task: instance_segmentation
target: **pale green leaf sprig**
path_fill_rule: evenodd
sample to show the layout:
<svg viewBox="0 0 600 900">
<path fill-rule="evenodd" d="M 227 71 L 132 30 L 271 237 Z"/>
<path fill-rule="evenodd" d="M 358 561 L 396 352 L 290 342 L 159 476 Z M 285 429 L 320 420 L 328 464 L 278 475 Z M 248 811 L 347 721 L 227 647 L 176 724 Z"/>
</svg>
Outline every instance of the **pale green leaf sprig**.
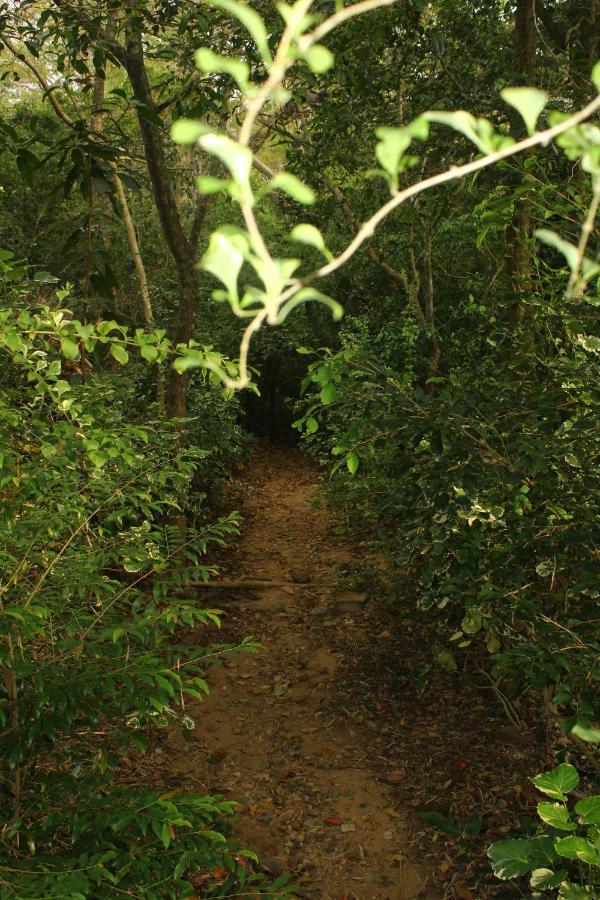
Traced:
<svg viewBox="0 0 600 900">
<path fill-rule="evenodd" d="M 462 134 L 475 144 L 482 154 L 491 154 L 514 145 L 514 139 L 507 135 L 497 132 L 489 120 L 482 118 L 478 118 L 466 111 L 460 110 L 455 112 L 435 111 L 430 111 L 423 114 L 427 121 L 445 125 Z"/>
<path fill-rule="evenodd" d="M 540 114 L 548 103 L 549 97 L 546 92 L 532 87 L 509 87 L 501 91 L 501 96 L 504 101 L 518 111 L 522 117 L 529 135 L 533 135 L 535 131 Z"/>
<path fill-rule="evenodd" d="M 398 177 L 402 172 L 415 165 L 418 161 L 418 156 L 404 156 L 414 140 L 425 141 L 429 135 L 429 124 L 425 116 L 420 116 L 405 127 L 381 127 L 377 129 L 376 134 L 378 141 L 376 148 L 376 157 L 383 171 L 384 176 L 388 179 L 393 190 L 398 187 Z"/>
<path fill-rule="evenodd" d="M 209 48 L 199 48 L 195 54 L 195 61 L 197 66 L 200 71 L 207 74 L 220 73 L 228 74 L 234 78 L 243 93 L 247 92 L 250 86 L 250 72 L 248 63 L 243 60 L 231 57 L 227 57 L 217 54 Z"/>
</svg>

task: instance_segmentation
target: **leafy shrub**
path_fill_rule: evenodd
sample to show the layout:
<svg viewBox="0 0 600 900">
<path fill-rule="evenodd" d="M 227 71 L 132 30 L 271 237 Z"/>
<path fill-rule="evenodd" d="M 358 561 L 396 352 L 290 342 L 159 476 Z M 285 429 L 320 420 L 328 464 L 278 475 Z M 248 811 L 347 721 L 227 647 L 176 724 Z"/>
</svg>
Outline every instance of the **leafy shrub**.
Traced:
<svg viewBox="0 0 600 900">
<path fill-rule="evenodd" d="M 196 527 L 183 530 L 173 519 L 188 511 L 192 480 L 211 452 L 183 443 L 175 424 L 163 422 L 132 423 L 111 377 L 82 380 L 73 364 L 77 349 L 70 338 L 56 333 L 64 320 L 49 310 L 36 313 L 0 312 L 0 491 L 3 497 L 0 518 L 0 662 L 0 806 L 4 823 L 0 863 L 3 896 L 76 898 L 112 896 L 121 891 L 150 898 L 192 896 L 200 887 L 212 896 L 224 896 L 243 884 L 260 891 L 268 880 L 252 869 L 253 855 L 236 849 L 229 838 L 232 803 L 181 791 L 170 794 L 119 784 L 118 775 L 125 752 L 132 747 L 143 753 L 148 735 L 159 726 L 178 721 L 185 730 L 195 724 L 183 711 L 183 697 L 203 698 L 207 691 L 206 658 L 255 647 L 249 638 L 236 645 L 212 644 L 218 613 L 198 608 L 185 592 L 188 581 L 208 578 L 213 570 L 204 557 L 209 544 L 222 545 L 238 532 L 235 512 L 211 521 L 206 508 L 199 509 Z M 191 628 L 197 635 L 192 647 L 184 639 Z"/>
<path fill-rule="evenodd" d="M 544 831 L 532 837 L 512 838 L 495 843 L 488 850 L 496 877 L 506 880 L 530 874 L 530 884 L 534 896 L 558 896 L 559 900 L 582 900 L 599 896 L 600 890 L 600 795 L 588 796 L 570 805 L 568 796 L 579 784 L 579 776 L 576 769 L 568 764 L 561 764 L 553 770 L 536 776 L 531 781 L 551 800 L 538 803 L 538 814 L 544 825 Z"/>
<path fill-rule="evenodd" d="M 362 527 L 386 553 L 395 572 L 409 567 L 417 578 L 419 607 L 438 609 L 452 647 L 464 648 L 483 636 L 496 666 L 516 693 L 527 684 L 554 692 L 554 703 L 567 715 L 597 716 L 600 673 L 595 648 L 600 637 L 597 624 L 597 511 L 600 500 L 597 476 L 600 444 L 596 422 L 600 413 L 597 385 L 600 371 L 594 340 L 581 338 L 558 352 L 539 338 L 537 354 L 508 354 L 508 342 L 515 338 L 495 327 L 494 347 L 489 345 L 485 318 L 466 340 L 451 342 L 446 350 L 447 375 L 436 378 L 435 393 L 408 372 L 388 364 L 389 353 L 375 351 L 386 342 L 385 332 L 371 339 L 358 329 L 339 351 L 324 350 L 310 366 L 304 385 L 306 399 L 298 422 L 308 443 L 332 467 L 328 495 L 332 503 L 343 507 L 352 526 Z M 552 320 L 541 313 L 536 328 L 550 329 Z"/>
</svg>

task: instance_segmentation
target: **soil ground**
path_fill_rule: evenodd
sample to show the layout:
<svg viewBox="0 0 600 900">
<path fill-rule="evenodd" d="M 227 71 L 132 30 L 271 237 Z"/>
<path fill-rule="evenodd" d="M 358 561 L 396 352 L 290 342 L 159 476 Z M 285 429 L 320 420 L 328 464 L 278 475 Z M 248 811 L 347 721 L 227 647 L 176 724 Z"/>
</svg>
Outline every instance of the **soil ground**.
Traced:
<svg viewBox="0 0 600 900">
<path fill-rule="evenodd" d="M 257 852 L 264 866 L 273 873 L 290 872 L 300 897 L 327 900 L 404 900 L 455 897 L 468 900 L 495 895 L 481 848 L 517 827 L 520 819 L 534 808 L 535 795 L 526 778 L 543 767 L 544 741 L 526 729 L 511 727 L 485 675 L 449 674 L 431 668 L 431 648 L 424 640 L 424 623 L 407 608 L 386 607 L 376 577 L 364 593 L 340 583 L 340 572 L 352 570 L 365 557 L 349 536 L 337 534 L 332 515 L 312 502 L 320 474 L 305 454 L 295 449 L 258 444 L 244 479 L 249 484 L 241 540 L 227 555 L 222 577 L 232 579 L 246 576 L 274 582 L 267 589 L 211 594 L 207 606 L 224 608 L 227 639 L 253 634 L 265 650 L 238 656 L 210 669 L 210 698 L 187 709 L 197 725 L 188 742 L 173 728 L 153 754 L 151 779 L 167 785 L 223 794 L 239 803 L 238 834 L 244 845 Z M 417 812 L 437 813 L 466 832 L 452 837 L 424 825 Z"/>
</svg>

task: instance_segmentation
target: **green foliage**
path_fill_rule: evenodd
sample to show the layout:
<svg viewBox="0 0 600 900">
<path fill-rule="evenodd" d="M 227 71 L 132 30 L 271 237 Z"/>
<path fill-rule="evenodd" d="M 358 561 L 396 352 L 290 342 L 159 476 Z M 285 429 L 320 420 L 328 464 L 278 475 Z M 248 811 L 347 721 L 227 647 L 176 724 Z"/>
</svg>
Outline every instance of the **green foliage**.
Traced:
<svg viewBox="0 0 600 900">
<path fill-rule="evenodd" d="M 538 803 L 538 814 L 544 823 L 551 826 L 551 832 L 525 838 L 512 838 L 495 843 L 488 849 L 494 872 L 498 878 L 508 881 L 528 874 L 533 896 L 539 896 L 539 891 L 543 891 L 545 896 L 556 896 L 561 899 L 595 897 L 600 886 L 600 796 L 590 796 L 580 800 L 571 806 L 566 795 L 578 785 L 579 777 L 575 767 L 563 763 L 555 769 L 531 779 L 538 789 L 552 798 L 559 798 L 559 803 Z M 573 831 L 572 835 L 564 836 L 564 831 Z"/>
<path fill-rule="evenodd" d="M 600 635 L 594 623 L 597 600 L 596 565 L 596 511 L 600 498 L 595 473 L 600 451 L 598 440 L 598 355 L 584 348 L 591 339 L 563 344 L 559 325 L 554 342 L 547 345 L 541 331 L 535 357 L 508 354 L 512 335 L 501 331 L 485 311 L 472 321 L 467 344 L 462 326 L 457 323 L 456 342 L 445 344 L 447 376 L 434 380 L 435 391 L 415 378 L 410 369 L 412 338 L 410 328 L 398 333 L 391 324 L 372 337 L 357 330 L 346 337 L 341 351 L 323 350 L 303 383 L 306 397 L 298 426 L 304 428 L 307 442 L 331 468 L 330 501 L 344 508 L 352 526 L 367 531 L 387 555 L 393 569 L 411 566 L 418 581 L 418 603 L 422 608 L 439 609 L 440 625 L 459 649 L 483 641 L 493 655 L 493 663 L 516 693 L 526 682 L 541 690 L 554 689 L 554 701 L 564 714 L 597 717 L 600 674 L 595 651 Z M 531 310 L 543 330 L 557 327 L 542 305 Z M 571 334 L 580 328 L 579 309 L 572 306 L 567 326 Z M 393 358 L 406 358 L 405 372 L 388 363 L 388 344 Z"/>
<path fill-rule="evenodd" d="M 206 385 L 194 408 L 210 420 L 191 427 L 197 438 L 207 439 L 206 450 L 196 443 L 183 446 L 177 421 L 134 421 L 135 401 L 113 375 L 82 376 L 80 365 L 106 347 L 118 364 L 131 365 L 126 347 L 155 348 L 157 360 L 166 353 L 164 335 L 139 332 L 131 339 L 127 330 L 113 321 L 87 326 L 48 306 L 37 313 L 0 309 L 0 489 L 3 499 L 0 521 L 0 663 L 3 673 L 0 691 L 0 807 L 6 825 L 0 863 L 4 891 L 19 897 L 112 897 L 117 890 L 155 898 L 192 896 L 205 881 L 211 896 L 227 896 L 235 888 L 261 892 L 269 883 L 255 868 L 255 858 L 230 841 L 232 803 L 183 791 L 163 795 L 142 785 L 124 786 L 114 780 L 127 753 L 143 753 L 149 736 L 157 729 L 178 723 L 188 736 L 196 725 L 182 705 L 185 698 L 203 699 L 207 691 L 207 659 L 257 648 L 249 638 L 236 645 L 214 643 L 220 611 L 199 608 L 185 587 L 190 581 L 208 579 L 216 570 L 204 559 L 209 545 L 224 546 L 238 531 L 238 518 L 234 512 L 215 520 L 204 505 L 202 488 L 215 482 L 240 444 L 234 416 L 221 392 Z M 175 519 L 184 513 L 190 522 L 184 532 Z M 192 647 L 184 638 L 191 628 L 197 637 Z"/>
</svg>

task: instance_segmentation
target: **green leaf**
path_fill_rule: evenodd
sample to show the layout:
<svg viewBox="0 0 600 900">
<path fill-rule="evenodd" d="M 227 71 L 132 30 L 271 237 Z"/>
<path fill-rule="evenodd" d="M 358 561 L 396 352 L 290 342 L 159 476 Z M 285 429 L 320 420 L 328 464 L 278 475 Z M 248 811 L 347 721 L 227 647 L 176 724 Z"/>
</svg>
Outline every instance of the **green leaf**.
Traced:
<svg viewBox="0 0 600 900">
<path fill-rule="evenodd" d="M 462 833 L 462 829 L 458 822 L 453 816 L 447 817 L 435 809 L 419 812 L 418 815 L 425 825 L 438 830 L 445 834 L 457 837 Z"/>
<path fill-rule="evenodd" d="M 376 146 L 376 158 L 384 170 L 394 177 L 397 175 L 401 159 L 403 155 L 412 142 L 412 138 L 407 129 L 403 128 L 380 127 L 376 131 L 376 135 L 379 140 Z"/>
<path fill-rule="evenodd" d="M 582 887 L 568 882 L 563 882 L 559 889 L 558 900 L 593 900 L 593 895 Z"/>
<path fill-rule="evenodd" d="M 214 176 L 198 176 L 196 180 L 196 187 L 199 193 L 206 195 L 212 194 L 224 190 L 228 190 L 233 183 L 231 180 L 218 178 Z"/>
<path fill-rule="evenodd" d="M 306 51 L 303 56 L 311 71 L 317 74 L 322 74 L 329 70 L 334 64 L 334 56 L 330 50 L 323 45 L 315 44 Z"/>
<path fill-rule="evenodd" d="M 173 124 L 171 128 L 171 137 L 174 142 L 181 144 L 192 144 L 197 142 L 200 137 L 212 131 L 207 125 L 195 120 L 180 119 Z"/>
<path fill-rule="evenodd" d="M 593 728 L 590 724 L 579 721 L 574 725 L 570 732 L 573 735 L 588 743 L 596 744 L 600 743 L 600 730 Z M 597 349 L 600 350 L 600 345 Z"/>
<path fill-rule="evenodd" d="M 526 838 L 511 838 L 506 841 L 499 841 L 490 847 L 488 854 L 492 862 L 492 868 L 496 877 L 506 881 L 511 878 L 516 878 L 532 871 L 531 862 L 531 841 Z"/>
<path fill-rule="evenodd" d="M 598 93 L 600 94 L 600 59 L 594 66 L 591 75 L 591 79 Z"/>
<path fill-rule="evenodd" d="M 600 795 L 594 795 L 580 800 L 575 806 L 575 811 L 580 818 L 583 824 L 587 824 L 600 825 Z"/>
<path fill-rule="evenodd" d="M 524 120 L 529 135 L 532 135 L 535 131 L 538 118 L 545 107 L 549 99 L 548 94 L 544 91 L 530 87 L 510 87 L 501 91 L 501 96 L 504 101 L 518 111 Z"/>
<path fill-rule="evenodd" d="M 231 75 L 243 89 L 247 84 L 249 79 L 249 66 L 245 61 L 229 57 L 225 57 L 215 53 L 210 48 L 199 48 L 195 54 L 195 59 L 197 67 L 202 71 L 207 73 L 218 72 L 222 72 Z"/>
<path fill-rule="evenodd" d="M 208 248 L 200 262 L 200 267 L 218 278 L 226 287 L 232 300 L 237 303 L 238 295 L 237 281 L 240 271 L 243 265 L 248 248 L 247 238 L 241 233 L 231 232 L 225 229 L 214 231 L 211 236 Z"/>
<path fill-rule="evenodd" d="M 448 650 L 441 650 L 438 654 L 436 659 L 439 666 L 449 672 L 456 672 L 458 668 L 454 654 Z"/>
<path fill-rule="evenodd" d="M 152 362 L 156 360 L 158 356 L 158 351 L 156 347 L 152 345 L 146 344 L 141 347 L 140 352 L 142 358 L 149 362 Z"/>
<path fill-rule="evenodd" d="M 353 451 L 348 453 L 346 457 L 346 464 L 349 471 L 352 475 L 356 474 L 359 464 L 359 459 L 356 453 Z"/>
<path fill-rule="evenodd" d="M 579 776 L 576 769 L 572 766 L 568 764 L 561 764 L 553 770 L 538 775 L 531 779 L 532 783 L 542 792 L 555 799 L 562 800 L 566 800 L 566 794 L 575 788 L 579 782 Z"/>
<path fill-rule="evenodd" d="M 257 47 L 264 62 L 270 67 L 272 60 L 269 48 L 267 32 L 263 20 L 257 12 L 246 4 L 239 3 L 234 0 L 208 0 L 212 5 L 228 12 L 234 16 L 242 23 L 256 43 Z"/>
<path fill-rule="evenodd" d="M 591 843 L 583 838 L 573 835 L 556 841 L 555 846 L 556 852 L 563 857 L 572 860 L 578 860 L 593 865 L 598 865 L 600 858 L 598 852 Z"/>
<path fill-rule="evenodd" d="M 310 300 L 314 300 L 330 308 L 332 311 L 334 321 L 338 321 L 343 315 L 343 307 L 335 300 L 331 298 L 312 287 L 306 287 L 297 292 L 294 296 L 282 306 L 277 318 L 277 324 L 283 322 L 289 313 L 297 306 Z"/>
<path fill-rule="evenodd" d="M 559 803 L 539 803 L 537 807 L 538 814 L 543 821 L 553 827 L 560 830 L 571 831 L 576 829 L 576 824 L 571 820 L 569 811 L 566 807 Z"/>
<path fill-rule="evenodd" d="M 555 855 L 553 841 L 550 837 L 543 836 L 536 838 L 513 838 L 492 844 L 488 851 L 495 875 L 502 880 L 507 880 L 518 877 L 553 862 Z"/>
<path fill-rule="evenodd" d="M 104 452 L 99 450 L 97 451 L 89 451 L 88 456 L 93 465 L 100 468 L 107 462 L 108 458 Z"/>
<path fill-rule="evenodd" d="M 129 355 L 123 344 L 113 343 L 110 348 L 111 355 L 113 356 L 116 361 L 123 365 L 127 363 L 129 359 Z"/>
<path fill-rule="evenodd" d="M 176 866 L 173 874 L 174 880 L 178 880 L 184 873 L 188 869 L 190 862 L 190 857 L 189 853 L 183 853 L 180 858 Z"/>
<path fill-rule="evenodd" d="M 306 421 L 305 426 L 305 433 L 308 435 L 315 433 L 318 429 L 319 425 L 317 420 L 313 417 L 309 417 Z"/>
<path fill-rule="evenodd" d="M 72 360 L 78 359 L 80 355 L 79 345 L 75 342 L 68 338 L 63 338 L 60 342 L 60 347 L 62 355 L 66 358 Z"/>
<path fill-rule="evenodd" d="M 565 869 L 555 873 L 550 869 L 546 868 L 538 868 L 533 871 L 531 876 L 530 883 L 530 887 L 540 890 L 547 890 L 558 887 L 565 877 Z"/>
<path fill-rule="evenodd" d="M 483 622 L 482 614 L 479 610 L 474 609 L 468 610 L 461 623 L 462 630 L 467 634 L 475 634 L 482 628 Z"/>
<path fill-rule="evenodd" d="M 205 354 L 198 350 L 188 348 L 184 351 L 182 351 L 182 355 L 174 360 L 172 365 L 175 370 L 180 374 L 192 368 L 204 368 L 206 363 L 206 358 Z"/>
<path fill-rule="evenodd" d="M 323 405 L 330 405 L 336 399 L 337 395 L 337 391 L 336 386 L 331 382 L 329 382 L 323 386 L 320 392 L 320 400 Z"/>
<path fill-rule="evenodd" d="M 314 191 L 293 174 L 285 172 L 280 172 L 268 184 L 268 189 L 278 189 L 282 190 L 294 199 L 305 205 L 310 205 L 314 204 L 316 197 Z"/>
<path fill-rule="evenodd" d="M 249 148 L 239 143 L 226 135 L 210 132 L 200 137 L 199 142 L 203 149 L 219 158 L 229 169 L 235 181 L 243 185 L 248 182 L 252 165 L 253 155 Z"/>
<path fill-rule="evenodd" d="M 296 241 L 306 245 L 312 246 L 319 250 L 326 258 L 331 259 L 332 255 L 328 250 L 321 232 L 314 226 L 310 224 L 305 223 L 295 226 L 291 233 L 291 238 Z"/>
</svg>

